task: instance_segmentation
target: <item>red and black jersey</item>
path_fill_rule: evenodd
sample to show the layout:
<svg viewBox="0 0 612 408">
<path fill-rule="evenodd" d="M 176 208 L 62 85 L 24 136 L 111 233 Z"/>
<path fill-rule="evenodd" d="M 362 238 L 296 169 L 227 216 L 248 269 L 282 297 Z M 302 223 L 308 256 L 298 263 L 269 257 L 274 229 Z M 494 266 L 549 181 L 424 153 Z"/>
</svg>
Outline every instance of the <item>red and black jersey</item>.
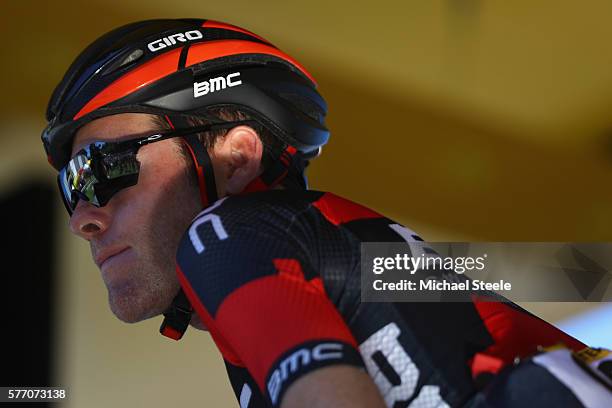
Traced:
<svg viewBox="0 0 612 408">
<path fill-rule="evenodd" d="M 332 194 L 313 191 L 274 190 L 224 198 L 206 209 L 196 217 L 181 241 L 177 257 L 177 272 L 184 291 L 222 353 L 232 385 L 242 408 L 278 406 L 289 385 L 301 376 L 317 368 L 334 364 L 349 364 L 367 369 L 389 407 L 438 407 L 463 405 L 479 391 L 479 374 L 495 373 L 518 357 L 533 355 L 539 346 L 547 346 L 561 342 L 572 348 L 582 348 L 582 344 L 510 302 L 414 303 L 368 303 L 360 301 L 360 246 L 362 242 L 390 242 L 421 240 L 414 232 L 373 211 Z"/>
</svg>

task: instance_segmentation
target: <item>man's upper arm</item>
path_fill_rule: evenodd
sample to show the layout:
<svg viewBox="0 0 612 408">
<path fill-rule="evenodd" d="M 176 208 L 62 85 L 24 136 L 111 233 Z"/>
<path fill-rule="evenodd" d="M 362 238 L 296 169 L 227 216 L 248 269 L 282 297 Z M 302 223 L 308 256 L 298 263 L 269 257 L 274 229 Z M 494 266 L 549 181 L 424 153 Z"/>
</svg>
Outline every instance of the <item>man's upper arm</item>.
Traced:
<svg viewBox="0 0 612 408">
<path fill-rule="evenodd" d="M 363 367 L 355 339 L 339 313 L 327 296 L 320 276 L 314 271 L 301 247 L 292 242 L 292 238 L 271 228 L 238 222 L 225 222 L 224 216 L 213 211 L 199 215 L 182 240 L 177 258 L 178 264 L 177 271 L 183 287 L 192 304 L 209 330 L 225 359 L 238 366 L 245 366 L 263 393 L 274 406 L 278 406 L 285 392 L 292 383 L 301 378 L 307 379 L 314 370 L 331 365 L 338 365 Z"/>
</svg>

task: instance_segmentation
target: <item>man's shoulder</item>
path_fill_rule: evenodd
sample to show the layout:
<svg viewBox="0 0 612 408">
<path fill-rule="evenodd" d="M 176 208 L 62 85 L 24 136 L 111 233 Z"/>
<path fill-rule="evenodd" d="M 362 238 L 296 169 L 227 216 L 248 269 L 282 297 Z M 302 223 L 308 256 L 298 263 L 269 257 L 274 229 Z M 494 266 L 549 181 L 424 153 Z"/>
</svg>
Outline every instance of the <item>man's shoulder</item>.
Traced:
<svg viewBox="0 0 612 408">
<path fill-rule="evenodd" d="M 184 234 L 182 242 L 207 241 L 213 246 L 225 247 L 234 250 L 238 247 L 254 248 L 264 246 L 276 241 L 289 245 L 295 241 L 292 228 L 297 222 L 301 225 L 310 225 L 304 214 L 311 210 L 313 202 L 324 193 L 306 190 L 299 191 L 285 190 L 271 190 L 265 191 L 224 197 L 203 210 L 194 218 Z"/>
<path fill-rule="evenodd" d="M 258 230 L 262 233 L 275 230 L 280 231 L 285 230 L 298 219 L 299 215 L 309 210 L 318 193 L 306 191 L 272 190 L 224 197 L 202 211 L 192 220 L 192 225 L 204 222 L 203 220 L 213 219 L 221 222 L 228 231 Z"/>
<path fill-rule="evenodd" d="M 192 287 L 209 311 L 214 314 L 225 298 L 248 283 L 258 279 L 277 275 L 279 266 L 299 262 L 306 276 L 313 275 L 308 265 L 309 256 L 303 245 L 300 232 L 290 228 L 300 210 L 309 211 L 309 200 L 295 193 L 286 193 L 277 190 L 227 197 L 219 200 L 196 216 L 181 239 L 177 252 L 177 260 L 179 276 Z"/>
<path fill-rule="evenodd" d="M 235 256 L 249 254 L 260 258 L 263 253 L 277 256 L 308 258 L 307 253 L 314 252 L 326 241 L 346 238 L 352 244 L 364 238 L 383 238 L 378 232 L 381 224 L 384 231 L 391 231 L 388 227 L 389 220 L 365 207 L 331 193 L 311 190 L 273 190 L 225 197 L 205 209 L 195 217 L 183 235 L 178 253 L 179 257 L 188 258 L 221 254 Z"/>
<path fill-rule="evenodd" d="M 252 240 L 261 241 L 262 245 L 267 241 L 283 241 L 287 245 L 295 247 L 303 246 L 304 242 L 313 237 L 323 239 L 330 236 L 336 237 L 340 234 L 349 234 L 351 240 L 366 241 L 394 242 L 400 240 L 414 241 L 422 240 L 415 232 L 367 207 L 333 193 L 313 190 L 272 190 L 226 197 L 208 207 L 195 217 L 187 232 L 192 239 L 196 234 L 210 234 L 213 238 L 224 237 L 223 241 L 237 243 L 246 243 L 250 246 L 256 244 Z"/>
<path fill-rule="evenodd" d="M 297 226 L 308 229 L 316 225 L 327 224 L 329 228 L 348 230 L 364 241 L 396 241 L 399 236 L 406 241 L 422 240 L 418 234 L 378 212 L 364 205 L 331 192 L 312 190 L 271 190 L 261 192 L 225 197 L 201 212 L 194 222 L 207 214 L 211 217 L 219 217 L 229 229 L 256 229 L 262 232 L 268 231 L 285 232 Z"/>
</svg>

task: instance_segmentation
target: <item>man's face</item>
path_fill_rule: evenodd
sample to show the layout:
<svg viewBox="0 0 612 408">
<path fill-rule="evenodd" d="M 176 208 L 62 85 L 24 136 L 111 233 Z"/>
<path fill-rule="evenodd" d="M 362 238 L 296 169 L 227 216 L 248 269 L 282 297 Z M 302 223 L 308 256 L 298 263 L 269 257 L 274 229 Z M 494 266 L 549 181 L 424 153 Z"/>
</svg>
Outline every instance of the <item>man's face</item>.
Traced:
<svg viewBox="0 0 612 408">
<path fill-rule="evenodd" d="M 103 280 L 108 290 L 109 302 L 112 311 L 118 318 L 126 322 L 137 322 L 160 314 L 168 307 L 180 287 L 175 272 L 175 256 L 180 238 L 192 219 L 201 208 L 197 187 L 190 183 L 186 173 L 188 164 L 182 155 L 176 139 L 170 139 L 143 146 L 138 152 L 137 158 L 141 164 L 138 183 L 115 194 L 106 206 L 99 208 L 81 200 L 70 220 L 71 231 L 90 242 L 92 257 L 100 269 Z M 151 115 L 127 113 L 105 117 L 93 121 L 80 128 L 73 142 L 72 154 L 94 141 L 116 141 L 129 139 L 131 135 L 153 134 L 157 131 Z"/>
</svg>

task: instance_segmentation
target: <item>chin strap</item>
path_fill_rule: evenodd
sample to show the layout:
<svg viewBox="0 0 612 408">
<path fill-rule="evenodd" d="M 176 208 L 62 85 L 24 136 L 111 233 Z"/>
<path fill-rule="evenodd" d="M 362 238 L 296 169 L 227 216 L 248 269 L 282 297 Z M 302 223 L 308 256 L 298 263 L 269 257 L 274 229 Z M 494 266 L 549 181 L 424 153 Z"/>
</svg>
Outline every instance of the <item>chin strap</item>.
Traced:
<svg viewBox="0 0 612 408">
<path fill-rule="evenodd" d="M 210 157 L 207 151 L 198 139 L 196 134 L 182 137 L 186 147 L 191 156 L 197 175 L 201 201 L 203 208 L 207 207 L 218 199 L 214 171 Z M 168 309 L 163 313 L 164 319 L 160 328 L 160 333 L 165 336 L 175 340 L 180 340 L 184 334 L 188 327 L 194 310 L 181 287 Z M 186 119 L 180 116 L 173 116 L 172 119 L 166 115 L 165 118 L 167 122 L 172 129 L 179 128 L 186 128 L 190 126 Z"/>
</svg>

